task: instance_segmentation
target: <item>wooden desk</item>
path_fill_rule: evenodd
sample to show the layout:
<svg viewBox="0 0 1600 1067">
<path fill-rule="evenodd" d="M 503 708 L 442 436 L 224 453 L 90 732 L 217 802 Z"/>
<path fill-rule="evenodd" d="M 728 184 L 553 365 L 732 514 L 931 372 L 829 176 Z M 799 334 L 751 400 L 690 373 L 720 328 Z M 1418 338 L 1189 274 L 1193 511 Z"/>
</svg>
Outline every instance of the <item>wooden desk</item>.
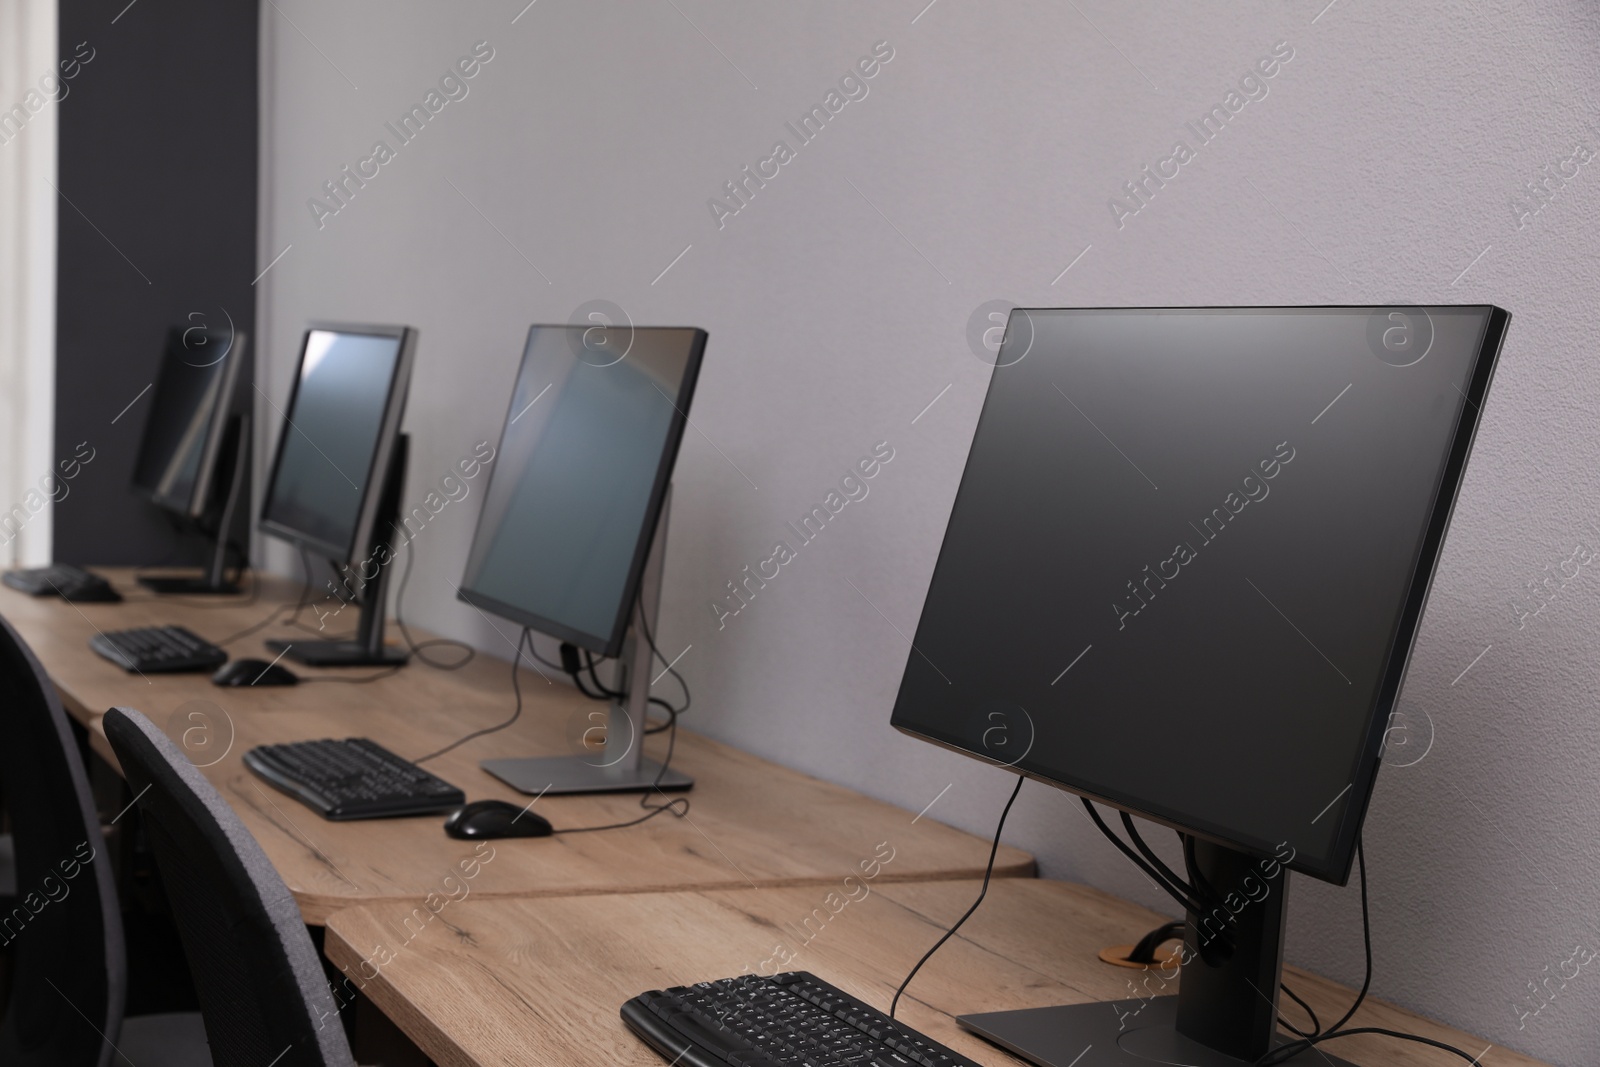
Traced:
<svg viewBox="0 0 1600 1067">
<path fill-rule="evenodd" d="M 294 893 L 307 923 L 320 924 L 337 908 L 387 899 L 419 904 L 431 893 L 448 893 L 461 863 L 475 856 L 474 844 L 445 837 L 439 817 L 332 823 L 263 783 L 242 765 L 241 754 L 256 744 L 325 737 L 368 736 L 407 758 L 423 755 L 466 733 L 505 720 L 513 706 L 508 662 L 482 655 L 460 672 L 442 672 L 417 663 L 372 684 L 306 684 L 293 687 L 224 689 L 211 685 L 206 675 L 130 675 L 86 647 L 95 631 L 178 623 L 209 639 L 221 639 L 267 617 L 273 601 L 294 601 L 298 585 L 269 577 L 256 604 L 152 596 L 134 584 L 128 571 L 97 567 L 130 599 L 120 604 L 68 604 L 54 598 L 32 598 L 0 586 L 0 612 L 17 627 L 49 672 L 70 715 L 90 728 L 93 746 L 116 765 L 98 722 L 106 709 L 119 703 L 142 711 L 186 747 L 245 822 Z M 600 833 L 500 841 L 471 880 L 471 894 L 481 898 L 837 882 L 888 840 L 897 853 L 883 880 L 981 876 L 990 843 L 843 788 L 792 771 L 681 729 L 673 764 L 696 778 L 686 819 L 663 815 L 637 827 Z M 430 769 L 476 798 L 529 801 L 477 767 L 482 757 L 568 753 L 596 707 L 569 686 L 523 670 L 523 717 L 510 729 L 477 739 L 429 764 Z M 641 814 L 636 795 L 543 798 L 534 809 L 560 828 L 621 822 Z M 314 635 L 276 625 L 231 645 L 234 656 L 261 657 L 264 638 Z M 1002 849 L 996 870 L 1004 876 L 1030 876 L 1034 861 L 1019 849 Z M 329 628 L 354 626 L 349 608 Z M 648 743 L 657 759 L 664 753 L 664 736 Z M 295 665 L 302 677 L 335 675 Z M 342 672 L 347 677 L 372 674 L 365 668 Z"/>
<path fill-rule="evenodd" d="M 325 951 L 424 1052 L 442 1066 L 664 1067 L 665 1061 L 628 1031 L 617 1014 L 624 1001 L 645 990 L 737 975 L 748 969 L 807 969 L 884 1011 L 909 968 L 976 897 L 977 881 L 873 885 L 869 895 L 838 910 L 806 943 L 798 926 L 824 905 L 829 888 L 810 887 L 532 900 L 462 900 L 424 924 L 399 905 L 374 905 L 337 913 L 328 922 Z M 1086 887 L 1042 880 L 996 881 L 979 911 L 924 967 L 900 1002 L 900 1019 L 983 1065 L 1015 1065 L 1022 1062 L 958 1028 L 954 1015 L 1124 998 L 1124 1010 L 1135 1007 L 1128 983 L 1141 973 L 1100 963 L 1095 954 L 1105 946 L 1133 941 L 1163 920 L 1158 915 Z M 1461 1063 L 1445 1052 L 1409 1042 L 1363 1035 L 1330 1043 L 1329 1051 L 1358 1063 L 1419 1067 Z M 1370 999 L 1351 1023 L 1416 1032 L 1476 1053 L 1489 1043 Z M 1355 992 L 1291 967 L 1286 981 L 1330 1023 L 1352 1002 Z M 1537 1061 L 1493 1047 L 1478 1060 L 1485 1067 L 1531 1067 Z M 787 965 L 767 964 L 780 941 L 795 953 Z M 380 945 L 393 955 L 386 964 L 376 965 Z"/>
</svg>

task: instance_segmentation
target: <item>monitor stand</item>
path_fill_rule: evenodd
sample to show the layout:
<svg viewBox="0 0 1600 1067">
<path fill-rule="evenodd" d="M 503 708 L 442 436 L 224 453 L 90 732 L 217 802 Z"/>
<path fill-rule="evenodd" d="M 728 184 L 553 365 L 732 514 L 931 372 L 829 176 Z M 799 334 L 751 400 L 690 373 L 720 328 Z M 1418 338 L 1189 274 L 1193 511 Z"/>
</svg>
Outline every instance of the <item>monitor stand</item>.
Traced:
<svg viewBox="0 0 1600 1067">
<path fill-rule="evenodd" d="M 528 795 L 664 791 L 682 791 L 692 788 L 693 778 L 669 767 L 663 775 L 660 762 L 644 758 L 643 744 L 653 663 L 651 647 L 640 627 L 655 633 L 671 493 L 669 485 L 641 580 L 640 592 L 617 666 L 614 688 L 627 694 L 625 701 L 610 702 L 603 749 L 583 755 L 482 760 L 483 769 L 519 791 Z"/>
<path fill-rule="evenodd" d="M 1208 882 L 1226 895 L 1228 887 L 1244 887 L 1248 876 L 1267 888 L 1264 898 L 1252 900 L 1235 890 L 1243 904 L 1236 916 L 1235 949 L 1229 958 L 1208 961 L 1199 954 L 1207 917 L 1188 912 L 1185 933 L 1185 956 L 1177 996 L 1137 996 L 1124 1000 L 959 1016 L 960 1026 L 1041 1067 L 1130 1067 L 1153 1064 L 1193 1067 L 1248 1067 L 1270 1049 L 1294 1039 L 1278 1031 L 1277 1020 L 1288 881 L 1283 868 L 1270 880 L 1261 873 L 1261 860 L 1201 840 L 1195 843 L 1196 864 Z M 1283 1062 L 1294 1067 L 1356 1067 L 1316 1046 Z M 1208 938 L 1206 954 L 1215 956 L 1216 942 Z M 1160 989 L 1159 970 L 1148 984 Z"/>
<path fill-rule="evenodd" d="M 408 662 L 408 653 L 403 649 L 387 646 L 384 635 L 388 585 L 395 554 L 386 539 L 388 530 L 399 530 L 400 499 L 407 465 L 408 436 L 402 433 L 397 439 L 373 524 L 373 533 L 366 557 L 357 567 L 375 564 L 376 575 L 362 582 L 350 603 L 356 604 L 359 612 L 356 637 L 350 640 L 267 640 L 267 648 L 304 665 L 318 667 L 374 666 L 401 666 Z"/>
<path fill-rule="evenodd" d="M 249 415 L 241 415 L 229 420 L 220 463 L 227 464 L 231 456 L 231 471 L 224 506 L 218 520 L 211 560 L 201 576 L 143 576 L 136 578 L 139 584 L 158 594 L 237 595 L 242 591 L 239 585 L 226 577 L 226 563 L 228 544 L 237 531 L 248 544 L 247 501 L 242 500 L 249 483 L 247 476 L 251 459 L 251 433 Z"/>
</svg>

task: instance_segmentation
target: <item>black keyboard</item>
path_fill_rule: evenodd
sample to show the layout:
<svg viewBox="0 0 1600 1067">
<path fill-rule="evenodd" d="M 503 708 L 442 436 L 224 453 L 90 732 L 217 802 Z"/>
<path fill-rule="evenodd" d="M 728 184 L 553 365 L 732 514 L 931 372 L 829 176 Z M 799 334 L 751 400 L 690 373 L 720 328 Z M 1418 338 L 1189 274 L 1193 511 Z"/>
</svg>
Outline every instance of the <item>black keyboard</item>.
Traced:
<svg viewBox="0 0 1600 1067">
<path fill-rule="evenodd" d="M 462 806 L 466 800 L 461 790 L 363 737 L 340 740 L 322 740 L 259 746 L 244 753 L 244 764 L 272 785 L 304 803 L 331 821 L 440 813 Z"/>
<path fill-rule="evenodd" d="M 797 971 L 766 977 L 750 975 L 644 993 L 627 1002 L 620 1012 L 625 1023 L 664 1057 L 686 1067 L 858 1067 L 978 1067 L 974 1062 L 935 1042 L 807 972 Z"/>
<path fill-rule="evenodd" d="M 213 671 L 224 664 L 228 658 L 225 651 L 180 626 L 160 626 L 99 633 L 90 639 L 90 647 L 100 655 L 131 672 L 148 673 Z"/>
<path fill-rule="evenodd" d="M 59 595 L 68 601 L 93 602 L 115 602 L 123 600 L 121 596 L 102 576 L 72 565 L 56 564 L 44 567 L 9 571 L 0 576 L 0 582 L 9 587 L 33 596 Z"/>
</svg>

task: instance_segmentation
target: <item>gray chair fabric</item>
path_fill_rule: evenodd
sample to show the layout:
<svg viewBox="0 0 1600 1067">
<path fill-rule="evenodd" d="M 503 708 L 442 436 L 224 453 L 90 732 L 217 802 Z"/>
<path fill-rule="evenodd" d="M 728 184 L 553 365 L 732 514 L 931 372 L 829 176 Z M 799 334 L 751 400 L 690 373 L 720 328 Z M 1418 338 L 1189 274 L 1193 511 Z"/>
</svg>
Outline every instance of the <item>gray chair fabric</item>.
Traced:
<svg viewBox="0 0 1600 1067">
<path fill-rule="evenodd" d="M 117 1045 L 118 1055 L 111 1067 L 213 1067 L 205 1032 L 203 1018 L 199 1013 L 185 1012 L 131 1016 L 125 1017 Z"/>
<path fill-rule="evenodd" d="M 11 960 L 11 995 L 0 1022 L 0 1063 L 10 1067 L 108 1067 L 124 1011 L 126 971 L 120 911 L 104 842 L 77 742 L 52 684 L 30 649 L 8 622 L 0 618 L 0 781 L 12 818 L 13 875 L 17 888 L 0 917 L 0 948 Z"/>
<path fill-rule="evenodd" d="M 140 808 L 144 826 L 169 895 L 201 1003 L 212 1054 L 219 1067 L 265 1067 L 356 1067 L 327 980 L 294 898 L 254 838 L 215 789 L 161 730 L 134 709 L 112 708 L 104 717 L 104 728 Z"/>
<path fill-rule="evenodd" d="M 30 649 L 8 622 L 0 618 L 0 782 L 12 813 L 13 833 L 0 836 L 0 877 L 12 879 L 11 893 L 0 916 L 0 949 L 12 957 L 11 998 L 0 1021 L 0 1063 L 7 1067 L 118 1067 L 114 1049 L 124 1044 L 124 1030 L 147 1030 L 144 1017 L 125 1017 L 127 974 L 121 914 L 107 851 L 76 740 L 52 683 Z M 198 1014 L 162 1016 L 161 1041 L 141 1044 L 137 1067 L 209 1067 L 210 1061 Z"/>
</svg>

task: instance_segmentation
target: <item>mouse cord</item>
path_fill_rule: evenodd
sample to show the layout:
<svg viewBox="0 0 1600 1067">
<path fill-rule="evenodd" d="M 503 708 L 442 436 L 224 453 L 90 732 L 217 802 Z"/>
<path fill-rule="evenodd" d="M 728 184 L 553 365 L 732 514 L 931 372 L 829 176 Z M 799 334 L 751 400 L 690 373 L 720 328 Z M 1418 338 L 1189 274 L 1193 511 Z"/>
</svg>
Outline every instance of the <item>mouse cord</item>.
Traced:
<svg viewBox="0 0 1600 1067">
<path fill-rule="evenodd" d="M 519 671 L 525 645 L 531 649 L 532 637 L 529 627 L 523 627 L 517 644 L 516 653 L 511 665 L 511 675 L 512 685 L 515 695 L 515 708 L 511 716 L 503 722 L 472 732 L 429 754 L 413 760 L 412 763 L 419 765 L 451 751 L 469 741 L 507 728 L 517 722 L 522 712 L 523 698 L 520 688 Z"/>
<path fill-rule="evenodd" d="M 895 993 L 889 1012 L 889 1018 L 894 1019 L 899 1000 L 912 980 L 932 955 L 950 939 L 977 909 L 984 899 L 989 885 L 995 863 L 1002 832 L 1008 815 L 1019 793 L 1025 778 L 1019 774 L 1014 789 L 1003 810 L 995 830 L 993 841 L 981 889 L 976 899 L 966 912 L 952 925 L 912 968 Z"/>
<path fill-rule="evenodd" d="M 553 830 L 553 834 L 566 834 L 620 829 L 638 825 L 665 812 L 670 812 L 677 818 L 685 818 L 691 805 L 687 797 L 668 798 L 664 804 L 649 803 L 650 792 L 640 795 L 639 806 L 647 810 L 645 814 L 629 821 L 601 825 Z M 651 787 L 651 791 L 666 796 L 659 787 L 670 765 L 675 746 L 677 724 L 675 717 L 668 725 L 668 749 Z"/>
</svg>

